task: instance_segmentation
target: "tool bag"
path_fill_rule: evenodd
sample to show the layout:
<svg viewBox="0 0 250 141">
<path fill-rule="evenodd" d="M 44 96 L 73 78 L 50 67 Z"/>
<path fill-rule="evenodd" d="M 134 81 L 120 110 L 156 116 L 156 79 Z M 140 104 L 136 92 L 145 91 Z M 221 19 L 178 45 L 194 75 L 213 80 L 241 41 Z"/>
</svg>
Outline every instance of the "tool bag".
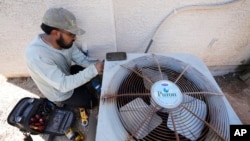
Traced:
<svg viewBox="0 0 250 141">
<path fill-rule="evenodd" d="M 24 134 L 33 134 L 33 135 L 45 133 L 47 134 L 58 135 L 64 135 L 68 130 L 71 126 L 73 121 L 74 121 L 74 114 L 72 111 L 56 106 L 55 104 L 48 100 L 43 98 L 35 98 L 25 97 L 20 100 L 15 106 L 8 116 L 7 120 L 8 124 L 9 124 L 20 129 Z"/>
</svg>

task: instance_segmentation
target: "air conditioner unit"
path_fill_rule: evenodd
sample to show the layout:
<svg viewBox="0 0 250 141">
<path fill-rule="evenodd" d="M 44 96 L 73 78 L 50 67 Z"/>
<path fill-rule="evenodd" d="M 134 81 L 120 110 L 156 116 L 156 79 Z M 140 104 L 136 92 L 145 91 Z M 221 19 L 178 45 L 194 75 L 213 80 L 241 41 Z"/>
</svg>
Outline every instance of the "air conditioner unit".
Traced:
<svg viewBox="0 0 250 141">
<path fill-rule="evenodd" d="M 195 56 L 187 54 L 127 54 L 127 60 L 117 61 L 105 61 L 101 96 L 96 135 L 96 141 L 134 141 L 141 140 L 145 141 L 158 140 L 162 141 L 173 140 L 229 140 L 230 136 L 229 125 L 234 124 L 242 124 L 240 120 L 225 97 L 215 80 L 203 62 Z"/>
</svg>

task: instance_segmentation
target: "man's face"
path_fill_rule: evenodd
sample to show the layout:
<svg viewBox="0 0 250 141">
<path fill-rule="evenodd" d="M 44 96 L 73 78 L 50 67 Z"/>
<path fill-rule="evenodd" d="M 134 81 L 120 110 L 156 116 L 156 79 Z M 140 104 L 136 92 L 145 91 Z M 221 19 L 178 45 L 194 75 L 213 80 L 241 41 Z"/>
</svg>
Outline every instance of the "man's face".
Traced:
<svg viewBox="0 0 250 141">
<path fill-rule="evenodd" d="M 66 31 L 61 31 L 59 39 L 56 40 L 57 44 L 63 49 L 68 49 L 72 47 L 73 43 L 75 40 L 75 35 L 70 33 Z"/>
</svg>

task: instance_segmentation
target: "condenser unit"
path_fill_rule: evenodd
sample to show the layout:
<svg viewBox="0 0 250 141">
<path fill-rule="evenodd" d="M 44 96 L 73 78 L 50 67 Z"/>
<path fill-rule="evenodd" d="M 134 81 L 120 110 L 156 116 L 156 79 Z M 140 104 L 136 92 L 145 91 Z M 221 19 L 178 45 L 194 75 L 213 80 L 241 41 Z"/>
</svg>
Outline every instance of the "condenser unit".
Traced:
<svg viewBox="0 0 250 141">
<path fill-rule="evenodd" d="M 234 124 L 242 124 L 208 69 L 202 61 L 193 55 L 185 54 L 127 54 L 127 59 L 118 61 L 105 61 L 103 80 L 96 135 L 96 141 L 148 141 L 187 140 L 229 140 L 230 136 L 229 125 Z"/>
</svg>

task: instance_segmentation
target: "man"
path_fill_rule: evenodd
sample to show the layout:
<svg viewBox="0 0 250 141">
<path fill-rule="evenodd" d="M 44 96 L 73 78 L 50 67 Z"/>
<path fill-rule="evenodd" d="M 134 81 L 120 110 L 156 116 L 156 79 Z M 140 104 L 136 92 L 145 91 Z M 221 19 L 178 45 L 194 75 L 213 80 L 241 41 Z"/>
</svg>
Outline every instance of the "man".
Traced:
<svg viewBox="0 0 250 141">
<path fill-rule="evenodd" d="M 39 34 L 30 44 L 26 49 L 25 54 L 27 65 L 28 70 L 32 78 L 44 96 L 51 101 L 55 102 L 59 102 L 68 105 L 87 108 L 92 108 L 97 104 L 97 100 L 93 93 L 89 93 L 84 84 L 88 82 L 93 78 L 99 74 L 102 74 L 103 68 L 103 62 L 95 61 L 95 62 L 88 60 L 88 57 L 83 54 L 74 44 L 75 38 L 76 40 L 76 35 L 80 35 L 84 33 L 82 29 L 77 26 L 75 17 L 72 13 L 67 10 L 63 8 L 49 8 L 44 15 L 41 27 L 45 34 Z M 72 66 L 72 62 L 80 66 Z"/>
</svg>

